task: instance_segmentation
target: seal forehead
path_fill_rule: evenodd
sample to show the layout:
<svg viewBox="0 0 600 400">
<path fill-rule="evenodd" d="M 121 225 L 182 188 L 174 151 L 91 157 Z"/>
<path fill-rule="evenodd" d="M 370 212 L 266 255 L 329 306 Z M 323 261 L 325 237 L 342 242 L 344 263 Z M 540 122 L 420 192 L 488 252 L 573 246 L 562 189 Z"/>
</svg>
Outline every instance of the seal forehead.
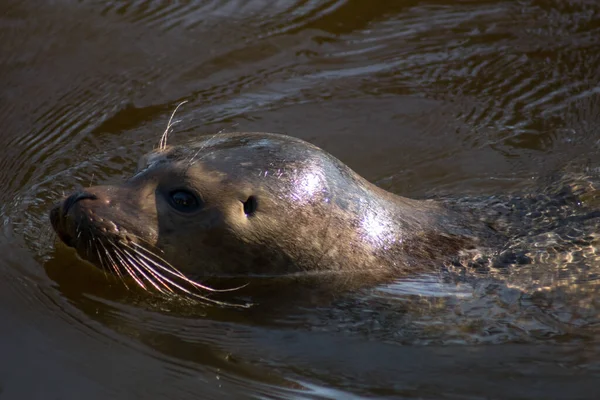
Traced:
<svg viewBox="0 0 600 400">
<path fill-rule="evenodd" d="M 136 173 L 130 178 L 133 179 L 143 174 L 148 171 L 157 167 L 162 164 L 169 162 L 170 160 L 167 154 L 163 150 L 153 152 L 149 153 L 140 158 L 138 164 Z"/>
<path fill-rule="evenodd" d="M 204 140 L 196 141 L 194 145 L 188 147 L 191 148 L 227 148 L 239 146 L 252 147 L 252 146 L 257 147 L 272 146 L 276 144 L 280 144 L 283 141 L 287 141 L 287 138 L 284 138 L 273 135 L 274 136 L 268 136 L 265 134 L 257 134 L 248 133 L 244 134 L 223 134 L 203 137 Z"/>
<path fill-rule="evenodd" d="M 321 152 L 313 146 L 297 139 L 281 135 L 260 133 L 231 133 L 203 137 L 189 144 L 174 147 L 166 151 L 164 157 L 171 160 L 184 161 L 190 165 L 200 162 L 211 168 L 229 172 L 235 175 L 243 170 L 255 173 L 273 173 L 279 170 L 302 169 L 309 159 L 315 158 L 315 152 Z"/>
<path fill-rule="evenodd" d="M 229 153 L 235 150 L 241 150 L 250 154 L 259 151 L 280 151 L 284 150 L 283 145 L 288 144 L 290 145 L 294 142 L 275 137 L 267 137 L 263 135 L 237 135 L 233 136 L 210 137 L 206 140 L 197 143 L 193 146 L 188 147 L 189 152 L 201 153 L 205 156 L 213 154 L 216 152 L 222 152 L 226 151 Z"/>
</svg>

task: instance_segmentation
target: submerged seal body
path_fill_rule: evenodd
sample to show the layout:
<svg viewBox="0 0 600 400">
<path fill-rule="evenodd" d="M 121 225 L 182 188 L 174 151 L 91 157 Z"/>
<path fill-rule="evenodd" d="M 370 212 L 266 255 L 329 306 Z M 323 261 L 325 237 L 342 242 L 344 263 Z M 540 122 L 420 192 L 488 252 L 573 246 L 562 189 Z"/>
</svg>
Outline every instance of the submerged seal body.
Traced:
<svg viewBox="0 0 600 400">
<path fill-rule="evenodd" d="M 73 194 L 51 209 L 51 222 L 59 237 L 83 258 L 100 267 L 129 275 L 141 283 L 160 288 L 176 281 L 204 277 L 241 277 L 323 273 L 364 273 L 372 277 L 397 276 L 429 269 L 465 251 L 473 250 L 499 240 L 497 232 L 477 220 L 432 200 L 412 200 L 389 193 L 368 182 L 336 158 L 312 144 L 284 135 L 264 133 L 224 133 L 202 137 L 186 145 L 162 147 L 141 158 L 137 173 L 121 185 L 91 187 Z"/>
</svg>

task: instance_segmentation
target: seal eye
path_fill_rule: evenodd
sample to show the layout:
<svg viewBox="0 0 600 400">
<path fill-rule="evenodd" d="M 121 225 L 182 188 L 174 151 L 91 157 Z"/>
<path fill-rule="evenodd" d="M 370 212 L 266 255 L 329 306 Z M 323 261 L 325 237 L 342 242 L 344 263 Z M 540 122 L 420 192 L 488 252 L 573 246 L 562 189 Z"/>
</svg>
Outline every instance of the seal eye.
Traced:
<svg viewBox="0 0 600 400">
<path fill-rule="evenodd" d="M 170 193 L 170 198 L 172 206 L 179 211 L 184 212 L 192 212 L 196 210 L 200 207 L 200 202 L 196 196 L 189 191 L 181 190 L 177 190 Z"/>
<path fill-rule="evenodd" d="M 244 213 L 248 216 L 253 216 L 257 208 L 258 204 L 257 200 L 255 196 L 249 196 L 247 200 L 243 203 Z"/>
</svg>

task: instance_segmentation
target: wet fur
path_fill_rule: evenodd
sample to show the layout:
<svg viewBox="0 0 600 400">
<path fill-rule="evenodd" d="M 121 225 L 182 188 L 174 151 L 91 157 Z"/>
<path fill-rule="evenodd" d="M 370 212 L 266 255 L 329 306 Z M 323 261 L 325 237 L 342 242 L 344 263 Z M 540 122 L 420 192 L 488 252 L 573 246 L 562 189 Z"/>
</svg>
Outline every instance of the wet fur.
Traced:
<svg viewBox="0 0 600 400">
<path fill-rule="evenodd" d="M 179 146 L 166 146 L 167 129 L 158 149 L 142 158 L 137 173 L 121 185 L 91 187 L 84 191 L 95 198 L 79 200 L 67 214 L 58 204 L 51 213 L 53 225 L 61 238 L 76 249 L 81 257 L 106 270 L 131 277 L 138 285 L 167 293 L 178 291 L 190 294 L 198 290 L 206 292 L 211 289 L 197 282 L 212 277 L 275 277 L 300 275 L 337 274 L 342 277 L 352 274 L 367 274 L 375 281 L 438 268 L 445 262 L 502 241 L 502 236 L 474 217 L 447 208 L 444 204 L 429 200 L 417 201 L 394 195 L 371 184 L 334 157 L 313 145 L 288 136 L 264 133 L 226 133 L 202 137 L 193 142 Z M 174 184 L 193 188 L 203 200 L 204 208 L 196 215 L 181 215 L 170 209 L 165 199 Z M 249 195 L 258 198 L 258 210 L 254 216 L 242 216 L 240 206 Z"/>
</svg>

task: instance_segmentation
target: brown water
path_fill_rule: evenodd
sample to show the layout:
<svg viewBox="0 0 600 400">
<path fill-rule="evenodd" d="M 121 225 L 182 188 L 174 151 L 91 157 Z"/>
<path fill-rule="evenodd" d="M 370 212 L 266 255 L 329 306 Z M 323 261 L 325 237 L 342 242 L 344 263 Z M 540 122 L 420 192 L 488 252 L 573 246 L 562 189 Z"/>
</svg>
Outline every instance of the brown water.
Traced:
<svg viewBox="0 0 600 400">
<path fill-rule="evenodd" d="M 0 399 L 352 398 L 357 397 L 452 399 L 596 398 L 600 371 L 600 309 L 596 269 L 600 262 L 591 256 L 585 265 L 585 281 L 571 274 L 542 296 L 514 286 L 445 283 L 433 276 L 415 277 L 315 306 L 225 310 L 163 299 L 128 289 L 78 260 L 71 251 L 55 243 L 46 212 L 58 198 L 78 185 L 111 182 L 132 173 L 138 157 L 156 144 L 176 103 L 189 100 L 180 110 L 172 141 L 225 129 L 283 132 L 306 139 L 328 150 L 370 180 L 391 191 L 411 197 L 450 193 L 457 197 L 536 190 L 538 179 L 569 164 L 597 166 L 600 122 L 600 3 L 590 0 L 457 1 L 319 0 L 208 0 L 185 4 L 158 1 L 106 2 L 60 0 L 52 2 L 2 0 L 0 4 L 0 215 L 3 221 L 0 242 Z"/>
</svg>

